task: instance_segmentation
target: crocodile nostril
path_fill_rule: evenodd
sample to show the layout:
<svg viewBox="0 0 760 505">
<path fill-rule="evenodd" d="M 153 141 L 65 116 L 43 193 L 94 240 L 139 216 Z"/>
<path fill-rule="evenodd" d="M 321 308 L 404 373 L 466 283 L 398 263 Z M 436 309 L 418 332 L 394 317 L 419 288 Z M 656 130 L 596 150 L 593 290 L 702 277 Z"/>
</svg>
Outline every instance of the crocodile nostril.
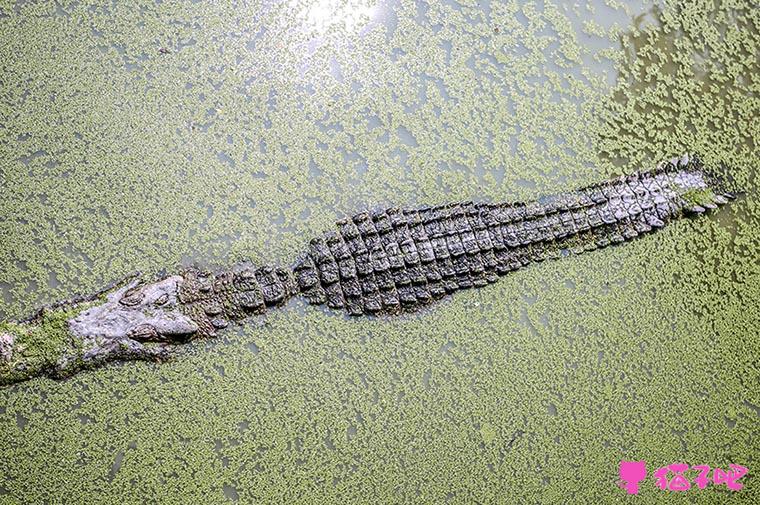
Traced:
<svg viewBox="0 0 760 505">
<path fill-rule="evenodd" d="M 141 291 L 128 291 L 119 301 L 119 303 L 125 306 L 134 306 L 140 304 L 144 297 L 144 295 Z"/>
</svg>

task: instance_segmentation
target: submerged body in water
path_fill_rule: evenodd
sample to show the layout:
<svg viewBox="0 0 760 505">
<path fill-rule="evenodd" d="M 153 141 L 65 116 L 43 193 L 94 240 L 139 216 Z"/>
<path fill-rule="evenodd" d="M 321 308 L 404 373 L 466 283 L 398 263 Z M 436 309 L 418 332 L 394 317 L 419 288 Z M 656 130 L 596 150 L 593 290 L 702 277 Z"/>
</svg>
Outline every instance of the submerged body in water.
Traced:
<svg viewBox="0 0 760 505">
<path fill-rule="evenodd" d="M 216 335 L 219 330 L 301 294 L 312 304 L 325 304 L 353 315 L 410 313 L 457 290 L 488 285 L 507 273 L 534 263 L 624 242 L 661 227 L 676 218 L 713 209 L 733 198 L 716 178 L 708 174 L 697 157 L 682 156 L 650 170 L 527 203 L 457 203 L 419 209 L 394 208 L 375 212 L 364 212 L 338 222 L 336 230 L 314 239 L 292 269 L 239 265 L 228 271 L 215 273 L 192 269 L 146 283 L 134 275 L 90 297 L 66 301 L 43 309 L 27 321 L 0 324 L 0 384 L 9 384 L 42 375 L 62 377 L 116 360 L 161 360 L 169 357 L 173 345 Z"/>
</svg>

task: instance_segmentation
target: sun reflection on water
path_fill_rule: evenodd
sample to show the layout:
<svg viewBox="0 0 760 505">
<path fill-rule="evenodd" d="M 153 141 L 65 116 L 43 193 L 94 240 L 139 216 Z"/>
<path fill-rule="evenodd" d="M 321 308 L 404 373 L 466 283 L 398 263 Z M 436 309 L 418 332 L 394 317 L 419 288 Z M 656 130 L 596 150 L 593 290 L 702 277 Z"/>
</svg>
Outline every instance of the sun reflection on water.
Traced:
<svg viewBox="0 0 760 505">
<path fill-rule="evenodd" d="M 377 1 L 359 0 L 333 0 L 299 1 L 295 0 L 290 3 L 295 9 L 299 18 L 307 28 L 315 30 L 320 33 L 324 33 L 336 25 L 341 25 L 345 30 L 355 31 L 371 20 L 378 11 Z"/>
</svg>

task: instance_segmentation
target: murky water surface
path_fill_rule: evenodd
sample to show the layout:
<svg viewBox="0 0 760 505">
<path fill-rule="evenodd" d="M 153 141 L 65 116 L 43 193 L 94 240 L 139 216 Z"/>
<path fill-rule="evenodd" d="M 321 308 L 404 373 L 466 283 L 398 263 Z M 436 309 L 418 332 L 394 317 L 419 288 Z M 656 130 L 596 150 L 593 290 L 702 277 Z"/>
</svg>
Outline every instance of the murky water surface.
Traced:
<svg viewBox="0 0 760 505">
<path fill-rule="evenodd" d="M 526 269 L 481 290 L 462 292 L 414 317 L 353 319 L 294 302 L 211 343 L 196 343 L 179 359 L 161 366 L 133 362 L 79 375 L 65 382 L 38 379 L 0 391 L 0 501 L 9 503 L 282 502 L 614 502 L 625 497 L 615 483 L 620 459 L 646 459 L 651 469 L 678 461 L 724 467 L 735 462 L 756 471 L 759 438 L 760 212 L 758 197 L 758 11 L 748 2 L 698 1 L 661 4 L 638 2 L 442 2 L 321 0 L 248 3 L 7 2 L 0 4 L 1 111 L 0 131 L 0 319 L 22 317 L 40 305 L 94 290 L 136 269 L 149 274 L 191 264 L 226 266 L 246 257 L 257 263 L 290 264 L 309 240 L 344 215 L 389 205 L 430 205 L 454 200 L 527 200 L 635 170 L 688 150 L 699 152 L 746 192 L 738 201 L 707 218 L 677 222 L 661 232 L 625 245 Z M 723 502 L 725 489 L 691 492 L 698 502 Z M 643 486 L 641 499 L 653 502 L 671 498 L 653 486 Z M 758 481 L 747 477 L 741 495 L 749 503 L 760 491 Z"/>
</svg>

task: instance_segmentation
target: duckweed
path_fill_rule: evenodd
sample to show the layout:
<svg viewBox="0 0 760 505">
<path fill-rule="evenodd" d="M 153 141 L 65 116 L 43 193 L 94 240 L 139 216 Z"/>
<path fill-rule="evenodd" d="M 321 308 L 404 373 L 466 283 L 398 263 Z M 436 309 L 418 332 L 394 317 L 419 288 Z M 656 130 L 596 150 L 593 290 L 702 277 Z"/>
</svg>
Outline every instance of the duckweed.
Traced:
<svg viewBox="0 0 760 505">
<path fill-rule="evenodd" d="M 13 379 L 14 374 L 19 377 L 26 376 L 24 372 L 32 374 L 40 373 L 40 371 L 54 367 L 57 360 L 75 345 L 68 332 L 68 320 L 87 308 L 87 304 L 83 304 L 75 308 L 63 308 L 55 310 L 44 309 L 33 323 L 24 323 L 4 322 L 0 323 L 0 334 L 5 333 L 13 337 L 13 350 L 7 367 L 2 367 L 0 375 L 0 381 Z M 19 369 L 19 365 L 25 368 Z"/>
<path fill-rule="evenodd" d="M 682 197 L 686 202 L 692 205 L 698 205 L 702 204 L 706 202 L 711 202 L 714 192 L 710 189 L 704 189 L 700 190 L 690 190 L 684 193 Z"/>
<path fill-rule="evenodd" d="M 646 459 L 650 476 L 637 498 L 643 503 L 666 503 L 675 497 L 653 485 L 653 469 L 674 462 L 750 468 L 736 497 L 756 502 L 760 486 L 753 477 L 760 451 L 760 372 L 756 354 L 760 324 L 760 210 L 758 197 L 758 9 L 738 0 L 699 0 L 655 5 L 607 0 L 584 5 L 553 1 L 457 2 L 282 2 L 263 5 L 149 2 L 136 6 L 85 1 L 6 3 L 0 6 L 3 113 L 0 122 L 0 320 L 18 319 L 43 303 L 91 292 L 132 270 L 151 274 L 189 264 L 228 265 L 246 256 L 256 263 L 288 263 L 310 238 L 340 217 L 374 206 L 435 204 L 453 200 L 525 200 L 635 171 L 686 151 L 698 151 L 711 166 L 724 161 L 726 175 L 745 195 L 709 217 L 676 222 L 660 232 L 629 244 L 530 267 L 481 290 L 463 292 L 413 317 L 348 319 L 296 301 L 213 342 L 197 342 L 172 362 L 116 365 L 61 381 L 39 379 L 0 390 L 0 503 L 167 503 L 624 502 L 626 495 L 616 484 L 620 459 Z M 59 334 L 55 319 L 43 335 L 25 335 L 44 361 Z M 683 493 L 699 503 L 723 503 L 731 492 L 720 486 Z M 6 322 L 0 331 L 24 331 Z"/>
</svg>

